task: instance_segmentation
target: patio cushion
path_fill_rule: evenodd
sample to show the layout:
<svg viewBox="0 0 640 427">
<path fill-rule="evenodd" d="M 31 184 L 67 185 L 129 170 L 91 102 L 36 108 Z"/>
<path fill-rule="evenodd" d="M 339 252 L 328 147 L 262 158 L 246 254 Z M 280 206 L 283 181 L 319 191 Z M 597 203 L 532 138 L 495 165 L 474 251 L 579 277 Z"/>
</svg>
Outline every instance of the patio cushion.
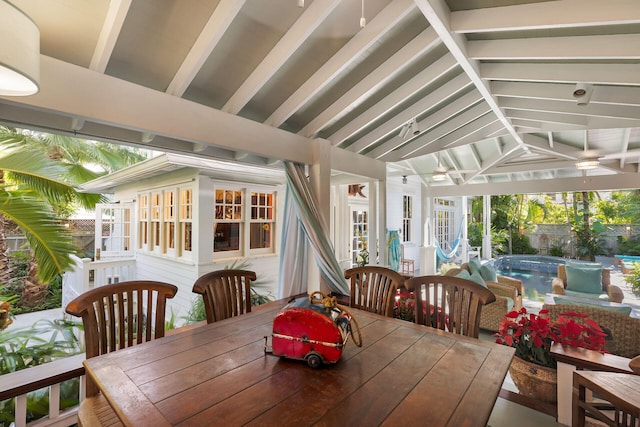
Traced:
<svg viewBox="0 0 640 427">
<path fill-rule="evenodd" d="M 597 267 L 591 265 L 579 266 L 577 264 L 569 263 L 566 265 L 567 285 L 566 290 L 594 294 L 602 294 L 602 267 L 601 265 Z"/>
<path fill-rule="evenodd" d="M 497 282 L 497 274 L 495 269 L 492 265 L 488 264 L 485 264 L 481 266 L 480 270 L 480 274 L 485 281 L 496 282 Z"/>
<path fill-rule="evenodd" d="M 476 258 L 472 258 L 468 263 L 470 273 L 472 274 L 476 272 L 479 272 L 482 266 L 481 262 Z"/>
<path fill-rule="evenodd" d="M 559 296 L 554 296 L 554 300 L 555 304 L 563 304 L 580 306 L 593 307 L 622 314 L 628 316 L 630 315 L 632 308 L 631 306 L 615 306 L 601 305 L 596 303 L 592 304 L 585 302 L 581 301 L 577 301 L 571 298 L 567 298 Z"/>
<path fill-rule="evenodd" d="M 608 294 L 602 292 L 598 293 L 584 292 L 574 291 L 566 289 L 564 295 L 574 297 L 586 298 L 591 299 L 602 301 L 609 301 L 610 299 Z"/>
<path fill-rule="evenodd" d="M 480 272 L 476 272 L 472 274 L 470 274 L 466 270 L 462 270 L 454 277 L 459 277 L 464 279 L 473 281 L 481 285 L 486 288 L 488 288 L 488 287 L 485 281 L 480 274 Z"/>
</svg>

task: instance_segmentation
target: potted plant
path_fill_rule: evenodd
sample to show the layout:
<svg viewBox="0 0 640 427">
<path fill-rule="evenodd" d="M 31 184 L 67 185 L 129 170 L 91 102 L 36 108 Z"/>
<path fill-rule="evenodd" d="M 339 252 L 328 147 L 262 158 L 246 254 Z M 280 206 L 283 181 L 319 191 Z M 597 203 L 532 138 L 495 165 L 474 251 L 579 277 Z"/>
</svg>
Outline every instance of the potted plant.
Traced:
<svg viewBox="0 0 640 427">
<path fill-rule="evenodd" d="M 561 314 L 556 321 L 552 322 L 548 315 L 548 310 L 541 310 L 539 314 L 529 313 L 524 307 L 519 311 L 512 311 L 505 315 L 498 332 L 493 335 L 497 337 L 496 343 L 512 347 L 516 350 L 509 372 L 520 394 L 535 398 L 550 403 L 556 403 L 557 389 L 556 361 L 550 353 L 551 344 L 555 342 L 563 345 L 567 345 L 605 352 L 605 339 L 606 335 L 598 324 L 586 315 L 581 313 L 569 312 Z"/>
</svg>

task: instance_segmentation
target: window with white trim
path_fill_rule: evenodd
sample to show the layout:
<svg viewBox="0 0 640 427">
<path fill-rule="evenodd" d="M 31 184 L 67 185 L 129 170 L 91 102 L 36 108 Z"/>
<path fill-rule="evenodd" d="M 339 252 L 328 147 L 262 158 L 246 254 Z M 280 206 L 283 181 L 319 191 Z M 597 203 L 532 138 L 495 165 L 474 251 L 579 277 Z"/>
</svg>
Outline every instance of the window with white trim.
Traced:
<svg viewBox="0 0 640 427">
<path fill-rule="evenodd" d="M 162 198 L 159 192 L 151 193 L 150 216 L 151 235 L 150 246 L 149 250 L 162 253 L 162 245 L 161 222 L 161 202 Z"/>
<path fill-rule="evenodd" d="M 402 242 L 410 242 L 412 239 L 412 232 L 413 228 L 412 226 L 413 218 L 412 214 L 413 210 L 413 197 L 409 195 L 403 195 L 403 208 L 402 231 Z"/>
<path fill-rule="evenodd" d="M 239 190 L 223 189 L 215 189 L 215 196 L 214 237 L 214 253 L 220 252 L 224 252 L 228 255 L 241 255 L 241 241 L 243 237 L 243 192 Z"/>
<path fill-rule="evenodd" d="M 164 210 L 162 219 L 163 227 L 164 241 L 165 243 L 164 252 L 175 254 L 176 250 L 176 204 L 175 191 L 170 190 L 164 192 L 163 196 L 164 206 Z"/>
<path fill-rule="evenodd" d="M 138 247 L 141 249 L 148 249 L 149 241 L 149 199 L 148 195 L 139 195 L 138 199 L 139 201 L 139 217 L 138 221 L 139 227 L 139 232 Z"/>
<path fill-rule="evenodd" d="M 193 202 L 192 189 L 182 189 L 180 192 L 180 214 L 179 218 L 180 230 L 180 247 L 182 255 L 188 254 L 192 252 L 192 232 Z"/>
<path fill-rule="evenodd" d="M 250 250 L 253 252 L 268 252 L 272 251 L 273 245 L 273 232 L 275 223 L 274 208 L 274 194 L 266 192 L 251 192 L 251 213 L 250 236 Z"/>
<path fill-rule="evenodd" d="M 215 258 L 235 256 L 247 256 L 253 254 L 273 253 L 275 245 L 275 193 L 271 192 L 244 190 L 228 188 L 219 188 L 215 190 L 214 241 L 213 250 Z"/>
</svg>

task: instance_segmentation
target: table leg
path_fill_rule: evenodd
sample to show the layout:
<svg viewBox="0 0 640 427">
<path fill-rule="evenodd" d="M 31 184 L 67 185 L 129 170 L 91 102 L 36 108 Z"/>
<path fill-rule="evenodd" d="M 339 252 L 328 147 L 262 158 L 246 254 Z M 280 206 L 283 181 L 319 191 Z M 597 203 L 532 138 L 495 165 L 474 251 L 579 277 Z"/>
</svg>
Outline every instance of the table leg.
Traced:
<svg viewBox="0 0 640 427">
<path fill-rule="evenodd" d="M 572 422 L 572 406 L 573 384 L 573 373 L 577 368 L 573 365 L 568 364 L 561 362 L 557 362 L 557 419 L 558 423 L 569 426 Z"/>
</svg>

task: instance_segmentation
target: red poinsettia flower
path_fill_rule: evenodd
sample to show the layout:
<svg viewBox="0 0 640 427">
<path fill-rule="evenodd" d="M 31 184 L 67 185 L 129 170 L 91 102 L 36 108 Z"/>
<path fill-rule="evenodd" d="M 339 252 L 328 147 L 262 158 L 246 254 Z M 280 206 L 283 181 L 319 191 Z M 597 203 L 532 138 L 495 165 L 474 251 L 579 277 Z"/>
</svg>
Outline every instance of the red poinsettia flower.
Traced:
<svg viewBox="0 0 640 427">
<path fill-rule="evenodd" d="M 548 310 L 541 310 L 538 314 L 530 313 L 524 307 L 519 311 L 512 311 L 506 315 L 501 324 L 498 333 L 493 335 L 497 337 L 496 343 L 516 348 L 516 356 L 542 366 L 555 367 L 556 362 L 551 355 L 550 350 L 552 342 L 599 351 L 605 352 L 605 334 L 597 323 L 584 314 L 569 312 L 560 314 L 556 322 L 551 321 L 548 316 Z"/>
</svg>

